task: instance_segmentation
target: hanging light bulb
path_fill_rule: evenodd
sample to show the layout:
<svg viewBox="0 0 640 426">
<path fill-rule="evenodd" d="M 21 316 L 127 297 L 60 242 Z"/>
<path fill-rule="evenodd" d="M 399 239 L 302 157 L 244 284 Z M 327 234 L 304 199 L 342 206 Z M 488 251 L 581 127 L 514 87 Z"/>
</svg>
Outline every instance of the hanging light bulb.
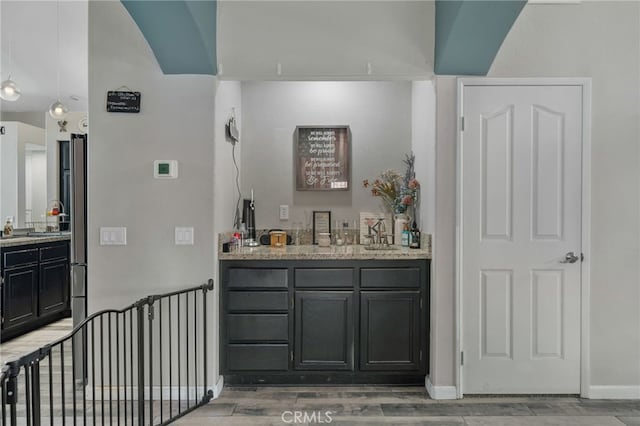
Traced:
<svg viewBox="0 0 640 426">
<path fill-rule="evenodd" d="M 51 105 L 49 109 L 49 113 L 51 117 L 57 120 L 59 120 L 65 118 L 69 111 L 67 107 L 58 100 Z"/>
<path fill-rule="evenodd" d="M 68 108 L 60 102 L 60 35 L 59 10 L 59 0 L 56 3 L 56 13 L 57 35 L 57 100 L 53 103 L 51 105 L 49 109 L 49 113 L 52 118 L 59 120 L 65 118 L 68 112 Z"/>
<path fill-rule="evenodd" d="M 0 83 L 0 98 L 7 101 L 15 101 L 19 99 L 21 95 L 21 91 L 14 81 L 11 80 L 11 73 L 9 73 L 8 78 Z M 11 65 L 12 57 L 12 48 L 13 42 L 11 37 L 9 44 L 9 65 Z"/>
<path fill-rule="evenodd" d="M 15 101 L 20 98 L 21 92 L 19 88 L 14 81 L 11 80 L 11 75 L 9 75 L 8 79 L 3 81 L 0 84 L 0 98 L 7 101 Z"/>
</svg>

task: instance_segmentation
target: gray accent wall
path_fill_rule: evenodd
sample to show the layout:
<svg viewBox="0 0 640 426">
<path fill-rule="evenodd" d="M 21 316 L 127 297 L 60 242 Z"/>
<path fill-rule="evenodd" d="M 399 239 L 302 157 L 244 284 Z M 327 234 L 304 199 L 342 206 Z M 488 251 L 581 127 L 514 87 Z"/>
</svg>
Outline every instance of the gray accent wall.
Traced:
<svg viewBox="0 0 640 426">
<path fill-rule="evenodd" d="M 244 197 L 250 197 L 250 189 L 254 189 L 256 204 L 256 228 L 288 228 L 296 221 L 305 222 L 313 210 L 332 210 L 332 219 L 357 219 L 360 211 L 383 211 L 380 198 L 371 196 L 370 191 L 362 187 L 362 179 L 374 179 L 378 174 L 390 168 L 404 173 L 403 155 L 411 151 L 411 115 L 412 89 L 411 82 L 248 82 L 242 84 L 242 103 L 244 123 L 242 129 L 242 192 Z M 351 157 L 352 178 L 350 191 L 296 191 L 293 164 L 295 129 L 297 125 L 350 125 L 352 138 Z M 286 221 L 279 220 L 279 207 L 282 203 L 290 206 L 290 219 Z"/>
</svg>

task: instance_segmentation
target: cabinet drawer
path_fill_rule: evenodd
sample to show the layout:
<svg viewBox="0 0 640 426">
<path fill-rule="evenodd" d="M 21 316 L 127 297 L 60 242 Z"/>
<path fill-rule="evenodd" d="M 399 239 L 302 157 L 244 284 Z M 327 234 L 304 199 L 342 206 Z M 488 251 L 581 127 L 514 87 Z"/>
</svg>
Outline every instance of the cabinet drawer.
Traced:
<svg viewBox="0 0 640 426">
<path fill-rule="evenodd" d="M 228 340 L 233 342 L 252 341 L 288 341 L 288 314 L 231 314 L 227 316 L 227 328 Z"/>
<path fill-rule="evenodd" d="M 54 259 L 59 259 L 68 257 L 68 245 L 65 243 L 61 244 L 55 245 L 40 248 L 40 261 L 46 261 Z"/>
<path fill-rule="evenodd" d="M 295 288 L 353 288 L 353 268 L 337 268 L 333 269 L 329 268 L 320 268 L 316 269 L 312 268 L 300 268 L 295 270 Z"/>
<path fill-rule="evenodd" d="M 284 344 L 278 345 L 229 345 L 227 348 L 227 369 L 230 371 L 284 371 L 288 370 L 289 357 L 288 356 L 288 345 Z"/>
<path fill-rule="evenodd" d="M 32 249 L 18 250 L 4 253 L 3 260 L 4 268 L 9 268 L 38 262 L 38 248 Z"/>
<path fill-rule="evenodd" d="M 361 287 L 366 288 L 383 288 L 387 287 L 400 288 L 420 288 L 420 268 L 363 268 L 361 271 Z"/>
<path fill-rule="evenodd" d="M 236 268 L 228 269 L 228 288 L 288 288 L 287 269 L 258 269 Z"/>
<path fill-rule="evenodd" d="M 233 291 L 228 293 L 228 300 L 227 309 L 229 312 L 238 311 L 244 312 L 249 311 L 286 311 L 288 308 L 288 293 L 279 291 L 274 292 L 260 291 Z"/>
</svg>

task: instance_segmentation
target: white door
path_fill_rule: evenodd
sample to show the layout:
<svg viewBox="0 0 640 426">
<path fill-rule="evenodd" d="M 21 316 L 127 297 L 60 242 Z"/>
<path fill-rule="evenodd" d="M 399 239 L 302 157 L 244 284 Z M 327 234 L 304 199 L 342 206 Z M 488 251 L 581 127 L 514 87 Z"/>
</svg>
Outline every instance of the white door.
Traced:
<svg viewBox="0 0 640 426">
<path fill-rule="evenodd" d="M 580 393 L 580 288 L 581 220 L 582 86 L 465 86 L 463 90 L 464 128 L 461 139 L 461 213 L 460 282 L 462 294 L 462 388 L 464 393 Z"/>
</svg>

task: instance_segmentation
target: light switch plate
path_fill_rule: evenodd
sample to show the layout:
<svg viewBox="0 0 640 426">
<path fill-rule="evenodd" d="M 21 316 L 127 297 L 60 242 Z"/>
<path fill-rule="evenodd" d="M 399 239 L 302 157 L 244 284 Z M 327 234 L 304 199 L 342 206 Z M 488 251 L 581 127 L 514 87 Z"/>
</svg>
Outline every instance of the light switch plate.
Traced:
<svg viewBox="0 0 640 426">
<path fill-rule="evenodd" d="M 280 205 L 279 210 L 279 216 L 280 220 L 288 220 L 289 218 L 289 205 Z"/>
<path fill-rule="evenodd" d="M 100 245 L 127 245 L 126 236 L 126 227 L 100 227 Z"/>
<path fill-rule="evenodd" d="M 175 245 L 194 245 L 194 227 L 175 227 Z"/>
</svg>

